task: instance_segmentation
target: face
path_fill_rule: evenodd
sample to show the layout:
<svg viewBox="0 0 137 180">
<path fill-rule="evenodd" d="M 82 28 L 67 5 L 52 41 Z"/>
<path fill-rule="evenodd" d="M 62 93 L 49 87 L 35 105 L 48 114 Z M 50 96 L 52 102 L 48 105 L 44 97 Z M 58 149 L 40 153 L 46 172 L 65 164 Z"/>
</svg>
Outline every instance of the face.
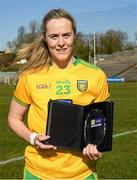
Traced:
<svg viewBox="0 0 137 180">
<path fill-rule="evenodd" d="M 62 18 L 58 19 L 53 19 L 48 22 L 47 25 L 46 40 L 52 60 L 53 61 L 58 65 L 60 65 L 68 63 L 71 59 L 72 55 L 72 51 L 74 39 L 74 33 L 72 27 L 71 21 L 65 18 Z"/>
</svg>

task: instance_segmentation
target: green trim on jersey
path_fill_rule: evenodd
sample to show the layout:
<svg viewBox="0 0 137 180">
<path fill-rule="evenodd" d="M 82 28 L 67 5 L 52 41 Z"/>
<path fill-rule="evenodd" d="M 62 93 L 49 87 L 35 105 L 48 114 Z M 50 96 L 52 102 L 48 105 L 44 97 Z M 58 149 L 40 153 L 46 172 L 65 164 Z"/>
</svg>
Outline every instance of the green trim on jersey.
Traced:
<svg viewBox="0 0 137 180">
<path fill-rule="evenodd" d="M 79 64 L 85 65 L 86 66 L 90 68 L 97 69 L 95 70 L 100 70 L 100 68 L 96 66 L 85 61 L 81 59 L 79 59 Z"/>
<path fill-rule="evenodd" d="M 38 180 L 42 179 L 34 175 L 28 170 L 25 168 L 24 171 L 24 175 L 23 180 L 29 180 L 27 179 Z M 91 175 L 83 179 L 88 180 L 98 180 L 98 177 L 96 172 L 93 172 Z"/>
<path fill-rule="evenodd" d="M 98 180 L 98 177 L 96 172 L 94 172 L 89 176 L 84 180 Z"/>
<path fill-rule="evenodd" d="M 80 59 L 75 56 L 75 62 L 74 60 L 73 64 L 75 67 L 78 63 L 79 65 Z"/>
<path fill-rule="evenodd" d="M 40 180 L 40 178 L 38 178 L 38 177 L 34 175 L 25 168 L 24 171 L 24 175 L 23 180 L 28 180 L 29 179 L 36 180 Z"/>
<path fill-rule="evenodd" d="M 14 95 L 13 98 L 16 102 L 25 107 L 28 107 L 29 105 L 23 102 L 16 97 Z"/>
</svg>

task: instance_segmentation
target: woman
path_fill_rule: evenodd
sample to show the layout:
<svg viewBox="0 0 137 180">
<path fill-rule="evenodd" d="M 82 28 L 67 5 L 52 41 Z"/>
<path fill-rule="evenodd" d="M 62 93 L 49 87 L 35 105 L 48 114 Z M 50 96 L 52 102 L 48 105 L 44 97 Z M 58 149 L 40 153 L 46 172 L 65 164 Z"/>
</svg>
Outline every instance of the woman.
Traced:
<svg viewBox="0 0 137 180">
<path fill-rule="evenodd" d="M 89 144 L 84 148 L 82 153 L 78 152 L 73 152 L 65 150 L 58 150 L 55 146 L 42 144 L 42 141 L 51 138 L 48 136 L 44 135 L 47 121 L 47 104 L 50 99 L 72 99 L 74 104 L 86 105 L 92 103 L 106 100 L 109 96 L 108 87 L 105 74 L 98 68 L 78 58 L 73 55 L 73 45 L 76 32 L 76 25 L 72 16 L 67 12 L 62 9 L 51 9 L 43 19 L 42 28 L 42 38 L 29 45 L 24 46 L 19 53 L 19 58 L 26 58 L 28 62 L 19 77 L 11 104 L 8 119 L 10 128 L 20 137 L 29 143 L 25 151 L 25 162 L 24 179 L 89 179 L 96 179 L 96 162 L 102 155 L 102 153 L 98 151 L 95 145 Z M 24 124 L 23 119 L 24 115 L 28 110 L 28 127 Z"/>
</svg>

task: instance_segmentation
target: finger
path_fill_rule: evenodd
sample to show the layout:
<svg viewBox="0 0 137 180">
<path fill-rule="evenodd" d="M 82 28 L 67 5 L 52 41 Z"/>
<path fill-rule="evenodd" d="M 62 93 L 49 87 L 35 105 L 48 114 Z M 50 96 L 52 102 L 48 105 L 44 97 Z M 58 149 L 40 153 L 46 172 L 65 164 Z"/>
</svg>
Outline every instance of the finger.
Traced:
<svg viewBox="0 0 137 180">
<path fill-rule="evenodd" d="M 92 153 L 91 151 L 92 145 L 88 144 L 85 148 L 84 152 L 85 156 L 86 156 L 90 159 L 93 160 Z"/>
<path fill-rule="evenodd" d="M 83 155 L 87 156 L 86 155 L 86 152 L 84 147 L 83 151 Z"/>
<path fill-rule="evenodd" d="M 83 155 L 87 156 L 88 158 L 87 146 L 83 149 Z"/>
<path fill-rule="evenodd" d="M 45 141 L 51 137 L 49 136 L 47 136 L 39 134 L 39 135 L 36 136 L 34 140 L 35 144 L 36 145 L 37 145 L 37 141 L 39 141 L 43 143 L 42 141 Z"/>
<path fill-rule="evenodd" d="M 98 159 L 102 157 L 102 153 L 98 151 L 97 146 L 95 144 L 93 147 L 93 152 L 94 156 Z"/>
<path fill-rule="evenodd" d="M 90 144 L 87 146 L 87 155 L 91 160 L 97 160 L 98 159 L 98 152 L 97 152 L 97 149 L 95 148 L 96 146 L 92 144 Z M 95 150 L 94 149 L 95 149 Z"/>
<path fill-rule="evenodd" d="M 41 149 L 56 149 L 58 148 L 52 145 L 46 145 L 39 141 L 37 141 L 36 146 L 38 146 L 40 150 Z"/>
<path fill-rule="evenodd" d="M 93 144 L 89 144 L 88 146 L 89 154 L 90 159 L 95 160 L 96 160 L 96 156 L 94 154 L 94 148 L 93 150 L 94 146 Z"/>
<path fill-rule="evenodd" d="M 102 152 L 99 152 L 96 145 L 93 146 L 93 151 L 95 155 L 96 156 L 100 158 L 102 157 Z"/>
<path fill-rule="evenodd" d="M 46 140 L 50 138 L 50 136 L 41 135 L 38 137 L 39 141 L 41 141 Z"/>
</svg>

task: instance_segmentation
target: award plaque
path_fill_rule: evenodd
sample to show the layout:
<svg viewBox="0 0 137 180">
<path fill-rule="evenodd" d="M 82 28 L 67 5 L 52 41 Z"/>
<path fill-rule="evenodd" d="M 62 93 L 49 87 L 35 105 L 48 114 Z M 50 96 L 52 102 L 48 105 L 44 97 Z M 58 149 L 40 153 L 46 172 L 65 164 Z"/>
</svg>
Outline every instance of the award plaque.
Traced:
<svg viewBox="0 0 137 180">
<path fill-rule="evenodd" d="M 113 111 L 114 103 L 112 102 L 107 101 L 95 103 L 85 106 L 78 105 L 71 102 L 69 101 L 51 100 L 49 101 L 48 112 L 48 119 L 46 129 L 46 135 L 50 135 L 50 139 L 45 142 L 47 144 L 51 144 L 60 148 L 75 150 L 82 151 L 82 150 L 88 143 L 97 145 L 97 149 L 102 152 L 107 151 L 111 151 L 112 149 L 112 140 L 113 118 Z"/>
</svg>

